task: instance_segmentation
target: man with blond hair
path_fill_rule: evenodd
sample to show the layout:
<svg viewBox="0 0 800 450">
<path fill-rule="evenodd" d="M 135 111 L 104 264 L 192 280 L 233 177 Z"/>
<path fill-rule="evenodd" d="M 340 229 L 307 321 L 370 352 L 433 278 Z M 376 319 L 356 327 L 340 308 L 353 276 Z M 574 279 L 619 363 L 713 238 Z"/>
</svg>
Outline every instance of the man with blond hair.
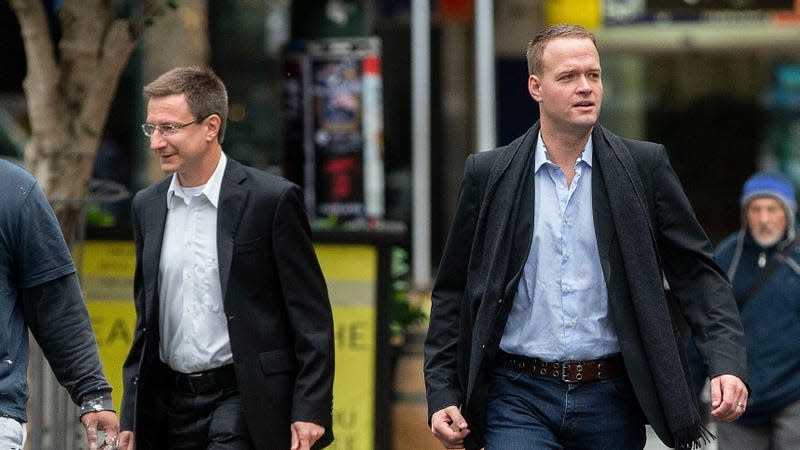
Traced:
<svg viewBox="0 0 800 450">
<path fill-rule="evenodd" d="M 740 417 L 747 403 L 743 336 L 728 280 L 714 261 L 710 243 L 695 216 L 661 145 L 619 137 L 598 124 L 603 92 L 600 59 L 593 34 L 578 25 L 556 25 L 540 31 L 528 45 L 528 92 L 539 105 L 540 119 L 525 134 L 507 146 L 468 157 L 456 212 L 433 289 L 430 325 L 425 346 L 425 378 L 432 433 L 448 448 L 528 449 L 641 449 L 645 445 L 647 421 L 666 445 L 683 449 L 700 445 L 710 437 L 702 424 L 685 372 L 671 312 L 685 317 L 698 337 L 697 342 L 712 377 L 712 415 L 728 422 Z M 674 301 L 664 294 L 664 276 L 669 284 Z"/>
</svg>

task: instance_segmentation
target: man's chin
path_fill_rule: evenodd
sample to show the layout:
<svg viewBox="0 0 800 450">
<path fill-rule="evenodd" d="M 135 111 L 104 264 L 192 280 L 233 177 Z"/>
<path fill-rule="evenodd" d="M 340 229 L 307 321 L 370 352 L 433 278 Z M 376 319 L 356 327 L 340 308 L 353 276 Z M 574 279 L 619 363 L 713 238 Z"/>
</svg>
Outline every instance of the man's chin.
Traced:
<svg viewBox="0 0 800 450">
<path fill-rule="evenodd" d="M 757 244 L 763 248 L 768 248 L 773 246 L 779 242 L 782 236 L 778 234 L 771 234 L 769 235 L 762 235 L 764 236 L 753 235 L 753 238 Z"/>
</svg>

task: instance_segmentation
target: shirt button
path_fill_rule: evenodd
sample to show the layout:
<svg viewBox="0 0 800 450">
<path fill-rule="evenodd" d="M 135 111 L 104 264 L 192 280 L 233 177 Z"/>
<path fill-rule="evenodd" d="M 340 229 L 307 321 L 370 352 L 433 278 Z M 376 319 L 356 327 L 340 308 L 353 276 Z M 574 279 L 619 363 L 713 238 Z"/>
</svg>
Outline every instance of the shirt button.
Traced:
<svg viewBox="0 0 800 450">
<path fill-rule="evenodd" d="M 501 304 L 503 301 L 503 299 L 501 298 L 499 299 L 498 300 L 498 304 Z"/>
</svg>

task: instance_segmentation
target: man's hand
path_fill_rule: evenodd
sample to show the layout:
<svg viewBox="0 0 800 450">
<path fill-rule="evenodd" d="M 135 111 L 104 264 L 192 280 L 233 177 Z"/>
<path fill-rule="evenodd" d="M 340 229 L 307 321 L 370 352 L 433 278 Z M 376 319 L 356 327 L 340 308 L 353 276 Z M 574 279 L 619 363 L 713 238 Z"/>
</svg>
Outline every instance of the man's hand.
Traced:
<svg viewBox="0 0 800 450">
<path fill-rule="evenodd" d="M 119 436 L 119 440 L 120 450 L 134 450 L 135 446 L 134 441 L 134 433 L 131 431 L 122 431 Z"/>
<path fill-rule="evenodd" d="M 291 424 L 291 450 L 310 450 L 311 446 L 325 433 L 325 428 L 314 423 L 308 422 L 296 421 Z"/>
<path fill-rule="evenodd" d="M 104 430 L 106 437 L 106 442 L 113 447 L 117 445 L 117 441 L 119 432 L 119 422 L 115 412 L 107 410 L 84 413 L 80 419 L 84 425 L 86 430 L 87 440 L 90 450 L 98 450 L 97 433 L 98 430 Z M 101 441 L 100 445 L 105 444 Z"/>
<path fill-rule="evenodd" d="M 736 376 L 724 374 L 710 379 L 711 413 L 716 419 L 727 422 L 731 422 L 739 418 L 744 412 L 746 408 L 748 400 L 748 391 L 743 381 Z"/>
<path fill-rule="evenodd" d="M 431 430 L 435 437 L 441 441 L 445 448 L 452 449 L 463 448 L 463 440 L 470 432 L 467 423 L 456 406 L 451 406 L 435 412 L 431 418 Z"/>
</svg>

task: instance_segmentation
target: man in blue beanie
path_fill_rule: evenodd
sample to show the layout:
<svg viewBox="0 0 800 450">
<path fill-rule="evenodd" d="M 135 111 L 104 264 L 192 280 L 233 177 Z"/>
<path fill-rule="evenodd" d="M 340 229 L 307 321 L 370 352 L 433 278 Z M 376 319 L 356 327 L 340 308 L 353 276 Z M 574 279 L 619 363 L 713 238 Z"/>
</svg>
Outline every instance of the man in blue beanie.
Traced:
<svg viewBox="0 0 800 450">
<path fill-rule="evenodd" d="M 747 347 L 748 377 L 751 394 L 744 413 L 735 423 L 716 422 L 720 450 L 739 449 L 800 449 L 800 341 L 800 254 L 795 235 L 795 216 L 797 205 L 794 188 L 790 181 L 780 174 L 759 171 L 745 182 L 740 201 L 743 215 L 743 224 L 741 230 L 725 239 L 716 251 L 717 260 L 731 279 L 745 333 Z M 696 352 L 689 351 L 695 388 L 700 389 L 705 380 L 705 370 Z"/>
</svg>

